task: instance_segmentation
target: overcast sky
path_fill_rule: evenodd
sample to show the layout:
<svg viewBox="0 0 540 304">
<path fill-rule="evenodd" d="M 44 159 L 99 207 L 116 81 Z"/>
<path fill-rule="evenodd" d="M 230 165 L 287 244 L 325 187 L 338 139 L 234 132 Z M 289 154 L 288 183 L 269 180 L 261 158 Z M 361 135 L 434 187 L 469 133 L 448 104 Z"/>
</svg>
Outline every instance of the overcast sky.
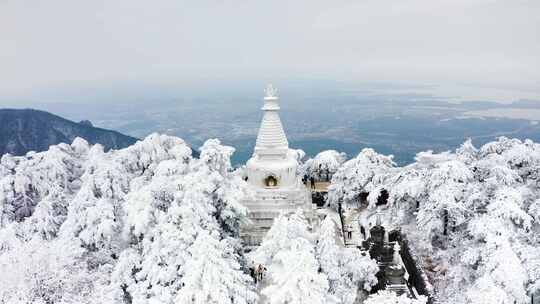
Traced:
<svg viewBox="0 0 540 304">
<path fill-rule="evenodd" d="M 540 1 L 502 0 L 385 0 L 321 1 L 315 0 L 279 1 L 216 1 L 198 0 L 194 1 L 88 0 L 0 0 L 0 102 L 19 100 L 39 100 L 42 94 L 65 101 L 77 100 L 82 88 L 93 88 L 84 92 L 91 95 L 104 88 L 137 94 L 141 87 L 162 87 L 220 79 L 236 80 L 279 77 L 304 78 L 323 78 L 360 84 L 365 81 L 428 84 L 439 86 L 438 95 L 461 95 L 467 98 L 513 100 L 524 98 L 540 100 Z"/>
</svg>

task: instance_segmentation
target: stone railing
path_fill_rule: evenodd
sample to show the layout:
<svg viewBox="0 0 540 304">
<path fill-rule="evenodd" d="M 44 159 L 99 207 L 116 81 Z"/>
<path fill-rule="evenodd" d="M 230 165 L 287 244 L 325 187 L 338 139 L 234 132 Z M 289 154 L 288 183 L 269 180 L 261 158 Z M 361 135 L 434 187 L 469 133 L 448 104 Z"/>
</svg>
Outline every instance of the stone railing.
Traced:
<svg viewBox="0 0 540 304">
<path fill-rule="evenodd" d="M 409 275 L 408 281 L 410 285 L 414 287 L 418 293 L 418 294 L 423 295 L 428 297 L 428 304 L 434 304 L 438 303 L 435 296 L 433 288 L 425 272 L 420 264 L 420 258 L 409 245 L 409 241 L 404 234 L 395 230 L 389 233 L 389 240 L 392 242 L 397 241 L 400 246 L 400 254 L 403 262 Z"/>
</svg>

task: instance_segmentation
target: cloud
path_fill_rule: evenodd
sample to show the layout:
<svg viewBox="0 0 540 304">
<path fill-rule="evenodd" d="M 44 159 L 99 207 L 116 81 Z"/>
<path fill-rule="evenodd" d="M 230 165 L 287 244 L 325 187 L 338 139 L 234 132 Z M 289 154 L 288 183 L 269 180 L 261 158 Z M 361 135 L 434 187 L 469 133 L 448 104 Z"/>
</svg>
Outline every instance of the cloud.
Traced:
<svg viewBox="0 0 540 304">
<path fill-rule="evenodd" d="M 26 97 L 29 91 L 38 92 L 42 89 L 111 85 L 117 82 L 126 83 L 163 84 L 216 77 L 241 79 L 269 75 L 288 75 L 292 77 L 320 77 L 356 81 L 381 81 L 449 84 L 474 84 L 480 87 L 511 87 L 516 93 L 515 99 L 540 97 L 540 80 L 540 1 L 477 0 L 325 1 L 314 0 L 284 1 L 219 1 L 215 0 L 183 1 L 164 0 L 160 1 L 125 0 L 112 1 L 28 0 L 4 0 L 0 5 L 0 100 L 13 96 Z"/>
</svg>

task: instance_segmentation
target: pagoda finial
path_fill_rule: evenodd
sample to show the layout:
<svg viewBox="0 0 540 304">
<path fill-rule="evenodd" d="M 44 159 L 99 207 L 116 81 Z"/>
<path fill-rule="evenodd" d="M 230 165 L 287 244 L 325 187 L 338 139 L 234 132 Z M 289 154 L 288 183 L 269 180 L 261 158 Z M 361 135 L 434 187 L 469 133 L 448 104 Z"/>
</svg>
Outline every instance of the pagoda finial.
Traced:
<svg viewBox="0 0 540 304">
<path fill-rule="evenodd" d="M 272 84 L 268 84 L 265 90 L 265 97 L 268 97 L 273 98 L 277 97 L 277 92 L 278 92 L 276 88 L 274 88 Z"/>
</svg>

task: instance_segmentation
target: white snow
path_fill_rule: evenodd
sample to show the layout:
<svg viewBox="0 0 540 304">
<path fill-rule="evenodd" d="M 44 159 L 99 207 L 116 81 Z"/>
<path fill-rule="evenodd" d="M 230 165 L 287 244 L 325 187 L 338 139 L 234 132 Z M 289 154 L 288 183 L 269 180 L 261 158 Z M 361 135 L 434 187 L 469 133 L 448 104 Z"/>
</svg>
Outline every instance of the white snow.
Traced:
<svg viewBox="0 0 540 304">
<path fill-rule="evenodd" d="M 355 303 L 423 303 L 427 299 L 412 300 L 387 292 L 366 296 L 375 282 L 376 263 L 358 250 L 344 246 L 335 216 L 328 216 L 319 229 L 311 227 L 301 211 L 278 217 L 259 249 L 245 256 L 239 236 L 241 225 L 246 224 L 248 211 L 242 203 L 251 193 L 249 186 L 231 167 L 230 157 L 235 149 L 224 146 L 217 140 L 209 140 L 201 148 L 200 159 L 192 158 L 190 148 L 179 138 L 154 134 L 125 149 L 107 152 L 99 145 L 91 145 L 81 139 L 51 147 L 48 151 L 19 156 L 3 155 L 0 160 L 0 303 L 259 303 Z M 345 163 L 344 155 L 334 151 L 324 152 L 302 166 L 313 172 L 323 166 L 333 175 L 328 196 L 331 209 L 341 207 L 365 226 L 372 225 L 375 211 L 380 209 L 384 225 L 401 228 L 430 280 L 440 303 L 528 303 L 531 295 L 540 293 L 540 145 L 528 140 L 502 138 L 477 148 L 468 140 L 454 152 L 434 153 L 430 151 L 419 153 L 414 164 L 399 168 L 389 157 L 367 148 Z M 264 283 L 257 287 L 248 273 L 251 259 L 266 266 L 268 270 Z M 389 193 L 388 204 L 376 206 L 383 189 Z M 360 206 L 360 195 L 368 197 Z"/>
<path fill-rule="evenodd" d="M 246 186 L 239 176 L 231 172 L 230 159 L 233 149 L 221 145 L 218 140 L 208 140 L 201 149 L 200 159 L 192 159 L 190 148 L 179 138 L 154 134 L 126 149 L 105 153 L 100 145 L 91 146 L 77 138 L 72 145 L 52 146 L 48 151 L 20 157 L 3 156 L 0 166 L 0 228 L 0 303 L 44 303 L 48 301 L 59 303 L 191 303 L 191 298 L 196 299 L 196 303 L 255 303 L 257 299 L 252 279 L 245 273 L 239 238 L 239 226 L 246 218 L 247 210 L 239 203 L 246 191 Z M 212 272 L 207 272 L 208 265 L 216 265 Z M 2 274 L 15 273 L 16 277 Z"/>
</svg>

